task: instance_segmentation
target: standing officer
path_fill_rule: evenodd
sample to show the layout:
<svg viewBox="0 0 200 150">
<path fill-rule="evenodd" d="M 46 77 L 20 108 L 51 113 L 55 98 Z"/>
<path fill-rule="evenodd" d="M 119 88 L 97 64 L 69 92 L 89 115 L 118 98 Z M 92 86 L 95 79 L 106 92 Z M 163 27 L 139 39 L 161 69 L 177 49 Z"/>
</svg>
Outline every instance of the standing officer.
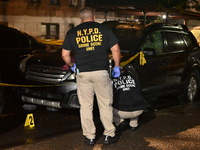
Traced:
<svg viewBox="0 0 200 150">
<path fill-rule="evenodd" d="M 111 50 L 115 65 L 112 73 L 113 77 L 120 77 L 120 66 L 119 66 L 121 54 L 120 52 L 120 48 L 118 44 L 118 40 L 110 28 L 107 27 L 94 21 L 95 20 L 94 11 L 90 8 L 83 8 L 80 13 L 81 24 L 70 30 L 67 34 L 65 38 L 64 42 L 62 46 L 62 57 L 66 64 L 70 66 L 71 70 L 77 73 L 76 77 L 77 83 L 77 90 L 80 107 L 81 127 L 82 125 L 83 134 L 85 137 L 85 142 L 90 145 L 95 145 L 96 128 L 94 124 L 93 117 L 93 109 L 94 93 L 96 96 L 100 114 L 100 118 L 102 123 L 104 127 L 104 133 L 105 137 L 104 142 L 106 144 L 110 144 L 118 141 L 118 139 L 115 135 L 115 128 L 113 124 L 113 110 L 112 106 L 113 98 L 112 84 L 109 75 L 108 71 L 109 67 L 108 62 L 108 53 L 109 49 Z M 75 60 L 75 64 L 71 60 L 71 52 L 73 52 Z"/>
</svg>

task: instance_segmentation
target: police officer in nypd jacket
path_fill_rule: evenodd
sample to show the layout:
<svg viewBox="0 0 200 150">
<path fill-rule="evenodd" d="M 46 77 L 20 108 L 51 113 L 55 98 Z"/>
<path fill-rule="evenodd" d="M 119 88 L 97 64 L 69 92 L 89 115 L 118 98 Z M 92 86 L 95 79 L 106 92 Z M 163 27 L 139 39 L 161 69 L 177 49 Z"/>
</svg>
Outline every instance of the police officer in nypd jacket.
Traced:
<svg viewBox="0 0 200 150">
<path fill-rule="evenodd" d="M 95 17 L 93 9 L 89 8 L 83 8 L 80 13 L 81 24 L 68 31 L 62 46 L 62 57 L 66 64 L 70 67 L 72 71 L 76 72 L 77 88 L 78 97 L 80 105 L 80 110 L 81 124 L 85 142 L 90 145 L 94 145 L 96 136 L 96 128 L 93 119 L 93 99 L 94 93 L 96 96 L 100 114 L 100 118 L 104 128 L 104 144 L 111 144 L 118 141 L 118 139 L 115 135 L 115 127 L 113 124 L 113 110 L 112 106 L 113 98 L 113 94 L 112 83 L 109 77 L 109 73 L 108 56 L 109 49 L 111 50 L 115 65 L 112 73 L 113 77 L 120 77 L 120 56 L 121 58 L 120 48 L 118 44 L 118 40 L 110 28 L 94 21 Z M 73 53 L 75 62 L 76 63 L 72 62 L 71 53 Z"/>
</svg>

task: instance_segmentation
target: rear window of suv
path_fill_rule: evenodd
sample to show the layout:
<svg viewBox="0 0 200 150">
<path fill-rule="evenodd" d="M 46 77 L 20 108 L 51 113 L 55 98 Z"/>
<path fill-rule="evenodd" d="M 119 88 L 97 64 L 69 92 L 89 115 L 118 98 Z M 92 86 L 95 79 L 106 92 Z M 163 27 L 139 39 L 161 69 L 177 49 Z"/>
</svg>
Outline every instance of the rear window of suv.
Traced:
<svg viewBox="0 0 200 150">
<path fill-rule="evenodd" d="M 165 44 L 167 44 L 165 51 L 166 53 L 173 52 L 177 51 L 186 50 L 186 46 L 182 36 L 182 34 L 174 32 L 164 32 L 162 33 L 166 39 Z"/>
<path fill-rule="evenodd" d="M 190 49 L 192 49 L 196 47 L 196 43 L 195 45 L 194 41 L 192 41 L 191 36 L 187 35 L 189 34 L 184 34 L 183 37 L 187 44 L 187 47 Z"/>
</svg>

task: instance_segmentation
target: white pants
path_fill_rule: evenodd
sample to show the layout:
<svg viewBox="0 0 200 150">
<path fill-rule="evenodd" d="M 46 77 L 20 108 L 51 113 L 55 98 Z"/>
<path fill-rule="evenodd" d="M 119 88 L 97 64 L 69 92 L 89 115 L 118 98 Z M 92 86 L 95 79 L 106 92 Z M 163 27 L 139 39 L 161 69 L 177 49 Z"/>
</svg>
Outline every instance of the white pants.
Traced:
<svg viewBox="0 0 200 150">
<path fill-rule="evenodd" d="M 111 136 L 115 136 L 115 127 L 113 124 L 113 107 L 112 109 L 113 95 L 112 84 L 107 71 L 105 70 L 99 70 L 101 71 L 83 72 L 79 73 L 76 77 L 77 81 L 77 87 L 78 97 L 80 105 L 80 110 L 81 124 L 83 132 L 83 135 L 90 139 L 94 139 L 95 137 L 96 130 L 95 125 L 93 121 L 93 110 L 94 98 L 94 94 L 96 94 L 97 100 L 98 105 L 100 114 L 100 118 L 105 130 L 103 134 L 106 135 Z"/>
<path fill-rule="evenodd" d="M 125 120 L 123 119 L 130 119 L 130 121 L 129 125 L 132 127 L 137 127 L 138 125 L 138 120 L 139 114 L 140 116 L 143 112 L 143 110 L 131 111 L 132 112 L 125 111 L 121 111 L 114 108 L 113 111 L 114 117 L 114 121 L 117 126 L 122 122 Z"/>
</svg>

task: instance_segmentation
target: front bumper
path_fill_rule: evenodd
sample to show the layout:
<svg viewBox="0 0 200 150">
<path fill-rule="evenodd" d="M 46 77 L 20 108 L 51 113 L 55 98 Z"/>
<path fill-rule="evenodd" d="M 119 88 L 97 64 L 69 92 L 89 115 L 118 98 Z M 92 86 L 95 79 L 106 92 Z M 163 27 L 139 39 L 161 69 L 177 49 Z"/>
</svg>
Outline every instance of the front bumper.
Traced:
<svg viewBox="0 0 200 150">
<path fill-rule="evenodd" d="M 21 89 L 21 95 L 22 101 L 39 105 L 48 106 L 58 108 L 80 108 L 79 101 L 78 103 L 78 98 L 76 90 L 76 83 L 74 82 L 72 82 L 69 84 L 61 86 L 43 87 L 26 87 Z"/>
<path fill-rule="evenodd" d="M 40 105 L 53 107 L 58 108 L 80 108 L 79 101 L 78 103 L 78 98 L 76 93 L 72 93 L 71 95 L 70 93 L 69 99 L 62 101 L 56 101 L 45 99 L 37 98 L 29 96 L 23 95 L 22 96 L 22 101 L 34 104 Z"/>
</svg>

